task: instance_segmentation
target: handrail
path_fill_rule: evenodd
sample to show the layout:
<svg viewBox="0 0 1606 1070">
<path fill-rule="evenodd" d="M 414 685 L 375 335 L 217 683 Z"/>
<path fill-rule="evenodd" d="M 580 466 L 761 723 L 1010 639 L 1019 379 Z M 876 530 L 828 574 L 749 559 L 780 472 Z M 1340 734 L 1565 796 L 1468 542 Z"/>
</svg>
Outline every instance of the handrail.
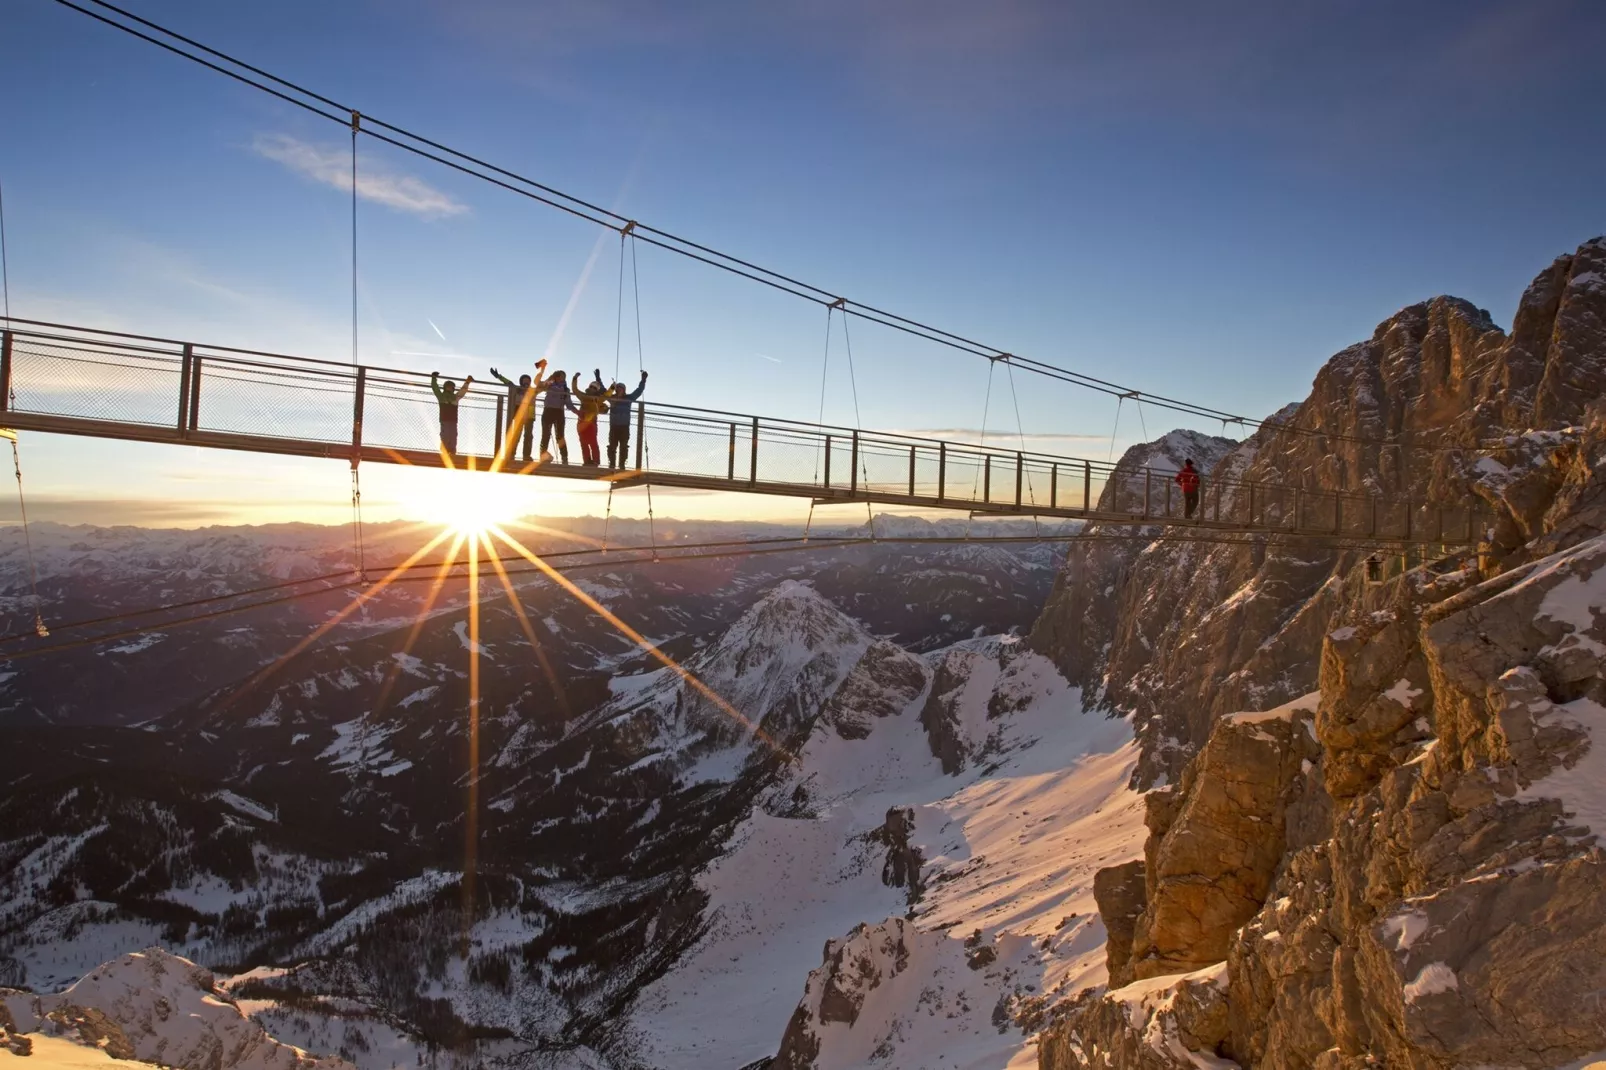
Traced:
<svg viewBox="0 0 1606 1070">
<path fill-rule="evenodd" d="M 634 421 L 638 447 L 648 432 L 666 435 L 704 440 L 689 468 L 656 466 L 655 476 L 678 472 L 686 478 L 765 486 L 766 492 L 822 494 L 830 498 L 893 494 L 954 509 L 970 505 L 1041 510 L 1038 481 L 1044 482 L 1051 509 L 1063 513 L 1094 513 L 1094 476 L 1103 513 L 1159 522 L 1176 520 L 1181 497 L 1172 485 L 1176 471 L 981 443 L 956 442 L 895 431 L 881 431 L 642 400 Z M 427 393 L 431 373 L 178 340 L 12 317 L 6 337 L 37 346 L 36 357 L 148 375 L 182 372 L 188 393 L 179 405 L 179 425 L 188 421 L 188 431 L 262 437 L 263 422 L 286 443 L 298 440 L 287 428 L 300 424 L 300 441 L 341 443 L 351 430 L 346 415 L 326 418 L 296 398 L 249 401 L 250 394 L 225 393 L 223 403 L 236 423 L 201 423 L 219 410 L 200 403 L 203 383 L 326 394 L 361 393 L 374 403 L 414 405 L 414 417 L 392 407 L 389 432 L 380 430 L 381 414 L 370 411 L 368 441 L 376 449 L 429 449 L 434 398 Z M 1235 515 L 1256 531 L 1304 530 L 1313 516 L 1336 532 L 1355 527 L 1364 515 L 1376 536 L 1381 512 L 1405 510 L 1404 538 L 1444 538 L 1444 510 L 1471 535 L 1479 506 L 1345 491 L 1316 491 L 1286 482 L 1215 478 L 1202 471 L 1197 517 L 1236 524 Z M 458 408 L 480 420 L 494 412 L 493 444 L 503 439 L 506 386 L 476 383 Z M 784 478 L 760 477 L 760 443 L 789 447 Z M 51 411 L 67 420 L 108 420 L 106 405 L 84 401 Z M 110 394 L 144 412 L 145 387 L 128 385 L 111 379 Z M 792 477 L 809 452 L 819 459 L 813 477 Z M 255 417 L 258 429 L 245 429 L 242 411 Z M 1413 529 L 1414 518 L 1425 509 L 1422 529 Z M 470 434 L 482 435 L 483 421 Z"/>
</svg>

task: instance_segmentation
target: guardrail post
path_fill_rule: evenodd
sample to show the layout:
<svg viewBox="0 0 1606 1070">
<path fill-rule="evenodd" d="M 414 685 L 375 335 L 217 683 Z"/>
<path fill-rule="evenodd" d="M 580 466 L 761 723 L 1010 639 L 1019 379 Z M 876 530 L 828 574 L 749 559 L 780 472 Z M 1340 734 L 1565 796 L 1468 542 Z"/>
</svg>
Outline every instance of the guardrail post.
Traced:
<svg viewBox="0 0 1606 1070">
<path fill-rule="evenodd" d="M 832 436 L 828 434 L 824 436 L 824 478 L 822 486 L 828 490 L 831 480 L 831 468 Z"/>
<path fill-rule="evenodd" d="M 180 386 L 178 405 L 177 430 L 182 438 L 189 430 L 189 406 L 193 359 L 193 345 L 186 342 L 182 348 Z"/>
<path fill-rule="evenodd" d="M 1021 508 L 1023 501 L 1022 495 L 1023 475 L 1023 453 L 1017 452 L 1015 505 L 1017 509 Z"/>
<path fill-rule="evenodd" d="M 1213 518 L 1215 522 L 1220 522 L 1221 501 L 1223 489 L 1222 481 L 1218 479 L 1214 484 L 1214 495 Z"/>
<path fill-rule="evenodd" d="M 983 503 L 990 503 L 991 459 L 991 454 L 984 454 L 983 497 Z"/>
<path fill-rule="evenodd" d="M 643 458 L 644 454 L 645 420 L 645 404 L 638 402 L 637 417 L 635 467 L 639 471 L 644 470 Z"/>
<path fill-rule="evenodd" d="M 1057 508 L 1057 478 L 1058 464 L 1055 462 L 1051 464 L 1050 508 L 1053 509 Z"/>
<path fill-rule="evenodd" d="M 1414 520 L 1414 505 L 1407 498 L 1405 509 L 1406 522 L 1405 525 L 1405 539 L 1408 540 L 1412 539 Z"/>
<path fill-rule="evenodd" d="M 937 500 L 940 502 L 944 500 L 945 496 L 946 460 L 946 442 L 939 442 L 939 460 L 938 469 Z"/>
<path fill-rule="evenodd" d="M 353 408 L 352 443 L 352 452 L 351 461 L 354 468 L 360 460 L 362 448 L 367 372 L 366 367 L 360 366 L 357 372 Z M 501 423 L 500 409 L 502 400 L 499 395 L 498 402 L 498 429 Z M 500 429 L 496 442 L 501 442 Z"/>
<path fill-rule="evenodd" d="M 1150 516 L 1151 502 L 1152 471 L 1145 467 L 1145 478 L 1143 508 L 1143 518 L 1147 520 Z"/>
<path fill-rule="evenodd" d="M 916 481 L 916 446 L 910 445 L 909 464 L 908 494 L 912 499 L 915 495 Z"/>
<path fill-rule="evenodd" d="M 1090 512 L 1091 465 L 1090 461 L 1084 461 L 1083 501 L 1083 505 L 1082 509 L 1084 513 Z"/>
<path fill-rule="evenodd" d="M 1256 485 L 1252 483 L 1248 485 L 1249 498 L 1248 496 L 1248 517 L 1246 526 L 1255 527 Z"/>
<path fill-rule="evenodd" d="M 513 452 L 513 444 L 506 441 L 506 436 L 504 430 L 504 410 L 505 396 L 499 392 L 496 397 L 493 431 L 493 454 L 500 457 L 505 446 L 510 456 Z M 364 379 L 363 373 L 364 369 L 359 369 L 359 382 Z"/>
<path fill-rule="evenodd" d="M 1371 499 L 1371 509 L 1369 534 L 1375 537 L 1377 534 L 1378 522 L 1379 500 L 1377 496 L 1373 495 Z"/>
<path fill-rule="evenodd" d="M 9 411 L 12 378 L 13 334 L 11 330 L 0 331 L 0 412 Z"/>
<path fill-rule="evenodd" d="M 195 432 L 198 428 L 198 419 L 200 390 L 202 374 L 202 357 L 195 353 L 192 357 L 189 387 L 188 432 Z"/>
<path fill-rule="evenodd" d="M 1434 542 L 1442 542 L 1443 532 L 1443 510 L 1442 506 L 1436 506 L 1436 518 Z"/>
<path fill-rule="evenodd" d="M 734 482 L 736 447 L 736 424 L 732 421 L 729 425 L 728 454 L 727 479 Z"/>
<path fill-rule="evenodd" d="M 1302 487 L 1296 487 L 1293 512 L 1293 530 L 1297 531 L 1301 529 L 1302 500 L 1303 492 Z"/>
<path fill-rule="evenodd" d="M 751 434 L 751 444 L 750 465 L 749 486 L 756 485 L 757 479 L 758 448 L 759 436 L 759 419 L 755 415 L 752 419 Z"/>
<path fill-rule="evenodd" d="M 1336 536 L 1342 534 L 1342 500 L 1340 494 L 1335 493 L 1335 519 L 1333 531 Z"/>
<path fill-rule="evenodd" d="M 1168 480 L 1165 485 L 1164 510 L 1164 515 L 1169 518 L 1172 513 L 1171 490 L 1174 480 Z"/>
<path fill-rule="evenodd" d="M 852 432 L 850 458 L 850 495 L 856 495 L 858 487 L 859 463 L 859 433 L 856 429 Z"/>
</svg>

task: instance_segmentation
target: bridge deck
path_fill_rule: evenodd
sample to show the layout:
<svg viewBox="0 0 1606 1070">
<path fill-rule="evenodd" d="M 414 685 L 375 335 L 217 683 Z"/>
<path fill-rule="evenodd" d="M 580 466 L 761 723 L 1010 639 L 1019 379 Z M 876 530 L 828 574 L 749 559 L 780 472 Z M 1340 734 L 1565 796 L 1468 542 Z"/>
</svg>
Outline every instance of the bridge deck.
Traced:
<svg viewBox="0 0 1606 1070">
<path fill-rule="evenodd" d="M 1187 518 L 1173 471 L 1126 467 L 1085 459 L 645 402 L 636 403 L 625 469 L 499 460 L 510 411 L 507 391 L 475 386 L 459 405 L 459 454 L 449 460 L 439 447 L 437 407 L 425 374 L 12 319 L 0 336 L 0 424 L 23 430 L 308 457 L 515 472 L 554 478 L 614 481 L 620 487 L 641 485 L 966 511 L 981 514 L 1077 518 L 1109 524 L 1168 525 L 1345 539 L 1356 542 L 1461 544 L 1473 541 L 1486 518 L 1474 502 L 1438 503 L 1311 491 L 1289 485 L 1204 479 L 1197 517 Z M 572 420 L 569 429 L 571 458 L 581 455 Z"/>
</svg>

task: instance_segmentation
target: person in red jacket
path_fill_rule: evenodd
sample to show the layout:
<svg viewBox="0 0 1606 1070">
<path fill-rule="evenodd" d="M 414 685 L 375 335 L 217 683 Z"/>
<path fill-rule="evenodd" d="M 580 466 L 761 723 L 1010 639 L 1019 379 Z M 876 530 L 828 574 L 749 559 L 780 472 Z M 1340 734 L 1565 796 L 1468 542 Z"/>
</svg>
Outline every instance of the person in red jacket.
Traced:
<svg viewBox="0 0 1606 1070">
<path fill-rule="evenodd" d="M 1186 460 L 1184 466 L 1175 476 L 1175 481 L 1184 493 L 1185 519 L 1192 519 L 1198 509 L 1201 478 L 1191 458 Z"/>
</svg>

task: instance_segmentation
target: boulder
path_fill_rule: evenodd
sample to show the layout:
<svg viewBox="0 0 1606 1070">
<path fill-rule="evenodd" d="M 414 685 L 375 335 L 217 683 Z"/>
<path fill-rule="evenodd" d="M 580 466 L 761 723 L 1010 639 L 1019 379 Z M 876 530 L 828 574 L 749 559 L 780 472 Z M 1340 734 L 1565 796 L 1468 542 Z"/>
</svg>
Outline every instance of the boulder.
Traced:
<svg viewBox="0 0 1606 1070">
<path fill-rule="evenodd" d="M 1282 860 L 1285 847 L 1285 819 L 1289 805 L 1304 789 L 1305 768 L 1318 751 L 1308 729 L 1311 700 L 1264 713 L 1223 717 L 1204 748 L 1187 767 L 1174 801 L 1151 813 L 1146 907 L 1136 921 L 1130 964 L 1132 976 L 1139 979 L 1190 972 L 1225 960 L 1235 931 L 1259 911 Z"/>
</svg>

